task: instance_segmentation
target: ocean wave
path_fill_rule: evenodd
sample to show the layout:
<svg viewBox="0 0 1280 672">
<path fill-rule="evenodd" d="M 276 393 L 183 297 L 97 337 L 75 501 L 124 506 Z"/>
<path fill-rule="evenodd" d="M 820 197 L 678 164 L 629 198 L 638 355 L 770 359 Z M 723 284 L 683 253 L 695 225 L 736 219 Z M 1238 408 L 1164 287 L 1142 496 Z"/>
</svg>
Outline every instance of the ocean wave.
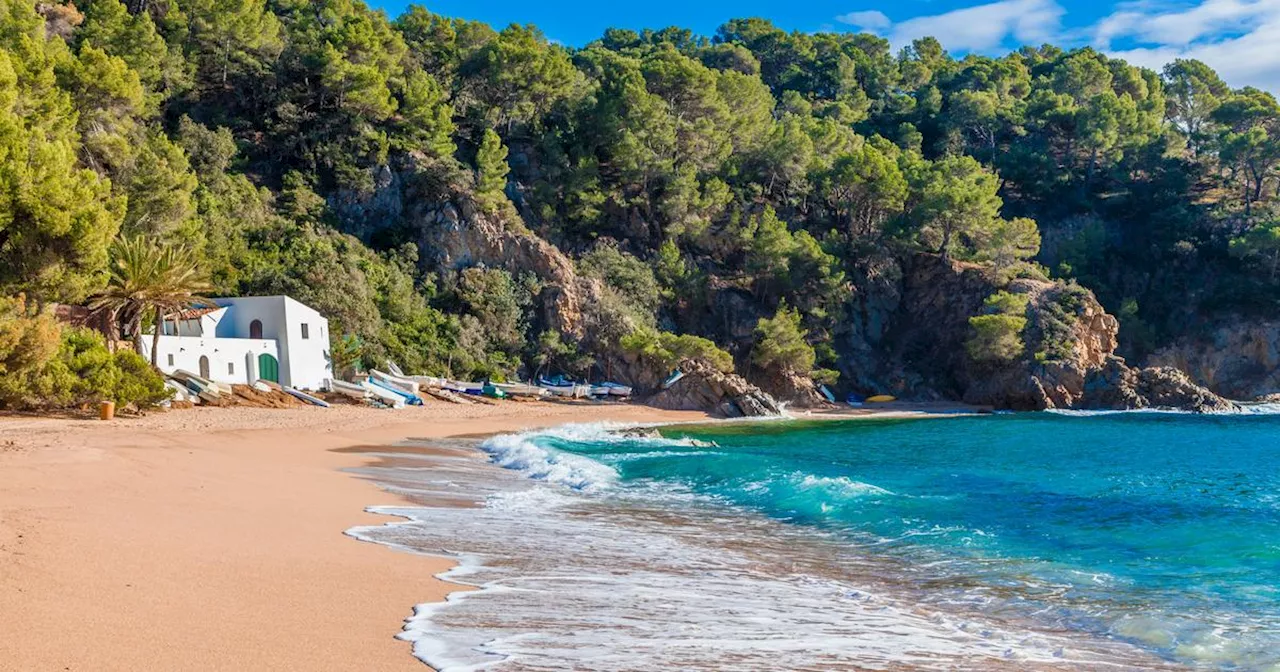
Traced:
<svg viewBox="0 0 1280 672">
<path fill-rule="evenodd" d="M 580 491 L 589 492 L 608 487 L 617 481 L 618 473 L 609 466 L 584 457 L 542 446 L 535 440 L 537 433 L 495 436 L 482 442 L 479 447 L 489 454 L 493 462 L 501 467 L 521 472 L 531 479 L 551 482 Z"/>
<path fill-rule="evenodd" d="M 810 491 L 817 491 L 840 500 L 860 499 L 870 497 L 893 496 L 895 493 L 875 485 L 854 480 L 844 476 L 836 477 L 823 477 L 810 474 L 792 474 L 793 481 L 798 480 L 796 487 L 801 490 Z"/>
<path fill-rule="evenodd" d="M 1118 415 L 1157 415 L 1226 416 L 1251 415 L 1280 415 L 1280 403 L 1266 403 L 1236 402 L 1237 406 L 1233 409 L 1216 411 L 1194 411 L 1170 408 L 1116 409 L 1046 409 L 1045 413 L 1068 417 L 1092 417 Z"/>
</svg>

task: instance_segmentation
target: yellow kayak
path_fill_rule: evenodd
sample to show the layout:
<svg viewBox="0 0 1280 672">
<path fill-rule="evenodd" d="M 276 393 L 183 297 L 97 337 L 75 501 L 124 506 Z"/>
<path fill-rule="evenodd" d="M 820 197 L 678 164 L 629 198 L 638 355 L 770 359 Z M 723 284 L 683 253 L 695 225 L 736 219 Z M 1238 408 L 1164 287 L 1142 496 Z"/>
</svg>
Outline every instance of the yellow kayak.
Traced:
<svg viewBox="0 0 1280 672">
<path fill-rule="evenodd" d="M 866 399 L 866 402 L 871 403 L 885 403 L 897 401 L 895 397 L 888 395 L 876 395 L 878 396 L 873 396 Z"/>
</svg>

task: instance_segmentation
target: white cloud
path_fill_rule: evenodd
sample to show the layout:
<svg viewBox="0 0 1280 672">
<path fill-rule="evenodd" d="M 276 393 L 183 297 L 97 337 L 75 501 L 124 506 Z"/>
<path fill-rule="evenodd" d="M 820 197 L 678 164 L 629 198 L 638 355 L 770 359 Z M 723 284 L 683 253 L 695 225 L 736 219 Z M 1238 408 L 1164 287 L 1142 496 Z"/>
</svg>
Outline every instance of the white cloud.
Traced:
<svg viewBox="0 0 1280 672">
<path fill-rule="evenodd" d="M 895 24 L 887 36 L 895 46 L 903 46 L 920 37 L 934 36 L 948 49 L 954 51 L 987 51 L 1000 48 L 1011 38 L 1018 43 L 1036 44 L 1050 39 L 1060 31 L 1064 9 L 1053 0 L 1004 0 L 957 10 L 938 15 L 918 17 Z"/>
<path fill-rule="evenodd" d="M 923 36 L 934 36 L 952 53 L 997 52 L 1009 46 L 1050 42 L 1069 48 L 1089 44 L 1112 55 L 1157 70 L 1177 58 L 1195 58 L 1210 64 L 1232 86 L 1252 85 L 1280 93 L 1280 0 L 1139 0 L 1120 3 L 1112 14 L 1082 29 L 1063 29 L 1063 19 L 1067 10 L 1056 0 L 1002 0 L 939 14 L 914 18 L 894 24 L 880 11 L 859 11 L 837 17 L 838 21 L 883 35 L 897 48 Z"/>
<path fill-rule="evenodd" d="M 1095 26 L 1093 45 L 1117 57 L 1157 70 L 1177 58 L 1194 58 L 1209 64 L 1232 86 L 1249 85 L 1280 92 L 1280 0 L 1204 0 L 1195 6 L 1174 8 L 1152 4 L 1124 6 Z M 1122 39 L 1135 45 L 1116 49 L 1114 43 Z"/>
<path fill-rule="evenodd" d="M 870 31 L 879 31 L 888 28 L 892 23 L 890 19 L 882 12 L 874 10 L 856 11 L 835 17 L 837 21 L 862 29 Z"/>
</svg>

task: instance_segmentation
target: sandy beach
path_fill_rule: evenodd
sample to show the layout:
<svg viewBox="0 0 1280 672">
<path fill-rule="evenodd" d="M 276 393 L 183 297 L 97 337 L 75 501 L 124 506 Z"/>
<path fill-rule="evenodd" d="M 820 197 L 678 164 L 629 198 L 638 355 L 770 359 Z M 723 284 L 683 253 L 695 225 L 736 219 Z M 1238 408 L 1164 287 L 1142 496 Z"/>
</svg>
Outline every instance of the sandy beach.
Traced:
<svg viewBox="0 0 1280 672">
<path fill-rule="evenodd" d="M 505 404 L 494 406 L 433 405 L 396 412 L 345 406 L 328 409 L 196 409 L 105 421 L 0 416 L 0 631 L 0 670 L 393 670 L 428 669 L 410 655 L 409 645 L 394 638 L 414 604 L 442 599 L 449 587 L 432 576 L 448 567 L 448 560 L 398 552 L 344 536 L 345 529 L 388 520 L 363 511 L 368 506 L 400 503 L 396 497 L 340 470 L 365 463 L 365 456 L 336 448 L 393 443 L 408 438 L 482 434 L 589 421 L 649 422 L 701 420 L 704 414 L 661 411 L 638 405 Z"/>
</svg>

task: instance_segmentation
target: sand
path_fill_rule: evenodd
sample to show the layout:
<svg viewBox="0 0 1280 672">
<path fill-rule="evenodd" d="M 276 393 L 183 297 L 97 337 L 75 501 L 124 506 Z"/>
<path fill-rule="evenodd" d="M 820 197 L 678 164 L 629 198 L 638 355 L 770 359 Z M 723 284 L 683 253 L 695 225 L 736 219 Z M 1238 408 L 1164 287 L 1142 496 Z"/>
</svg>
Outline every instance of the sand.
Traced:
<svg viewBox="0 0 1280 672">
<path fill-rule="evenodd" d="M 337 448 L 394 442 L 406 438 L 501 432 L 573 422 L 608 420 L 634 422 L 699 420 L 703 414 L 660 411 L 641 406 L 508 403 L 494 406 L 433 405 L 393 412 L 346 406 L 329 409 L 197 409 L 106 421 L 0 417 L 0 670 L 362 670 L 426 670 L 395 637 L 414 604 L 442 599 L 450 587 L 432 577 L 449 566 L 446 559 L 412 555 L 345 537 L 344 529 L 388 520 L 365 512 L 365 507 L 400 503 L 394 496 L 339 469 L 364 464 L 366 457 Z"/>
</svg>

